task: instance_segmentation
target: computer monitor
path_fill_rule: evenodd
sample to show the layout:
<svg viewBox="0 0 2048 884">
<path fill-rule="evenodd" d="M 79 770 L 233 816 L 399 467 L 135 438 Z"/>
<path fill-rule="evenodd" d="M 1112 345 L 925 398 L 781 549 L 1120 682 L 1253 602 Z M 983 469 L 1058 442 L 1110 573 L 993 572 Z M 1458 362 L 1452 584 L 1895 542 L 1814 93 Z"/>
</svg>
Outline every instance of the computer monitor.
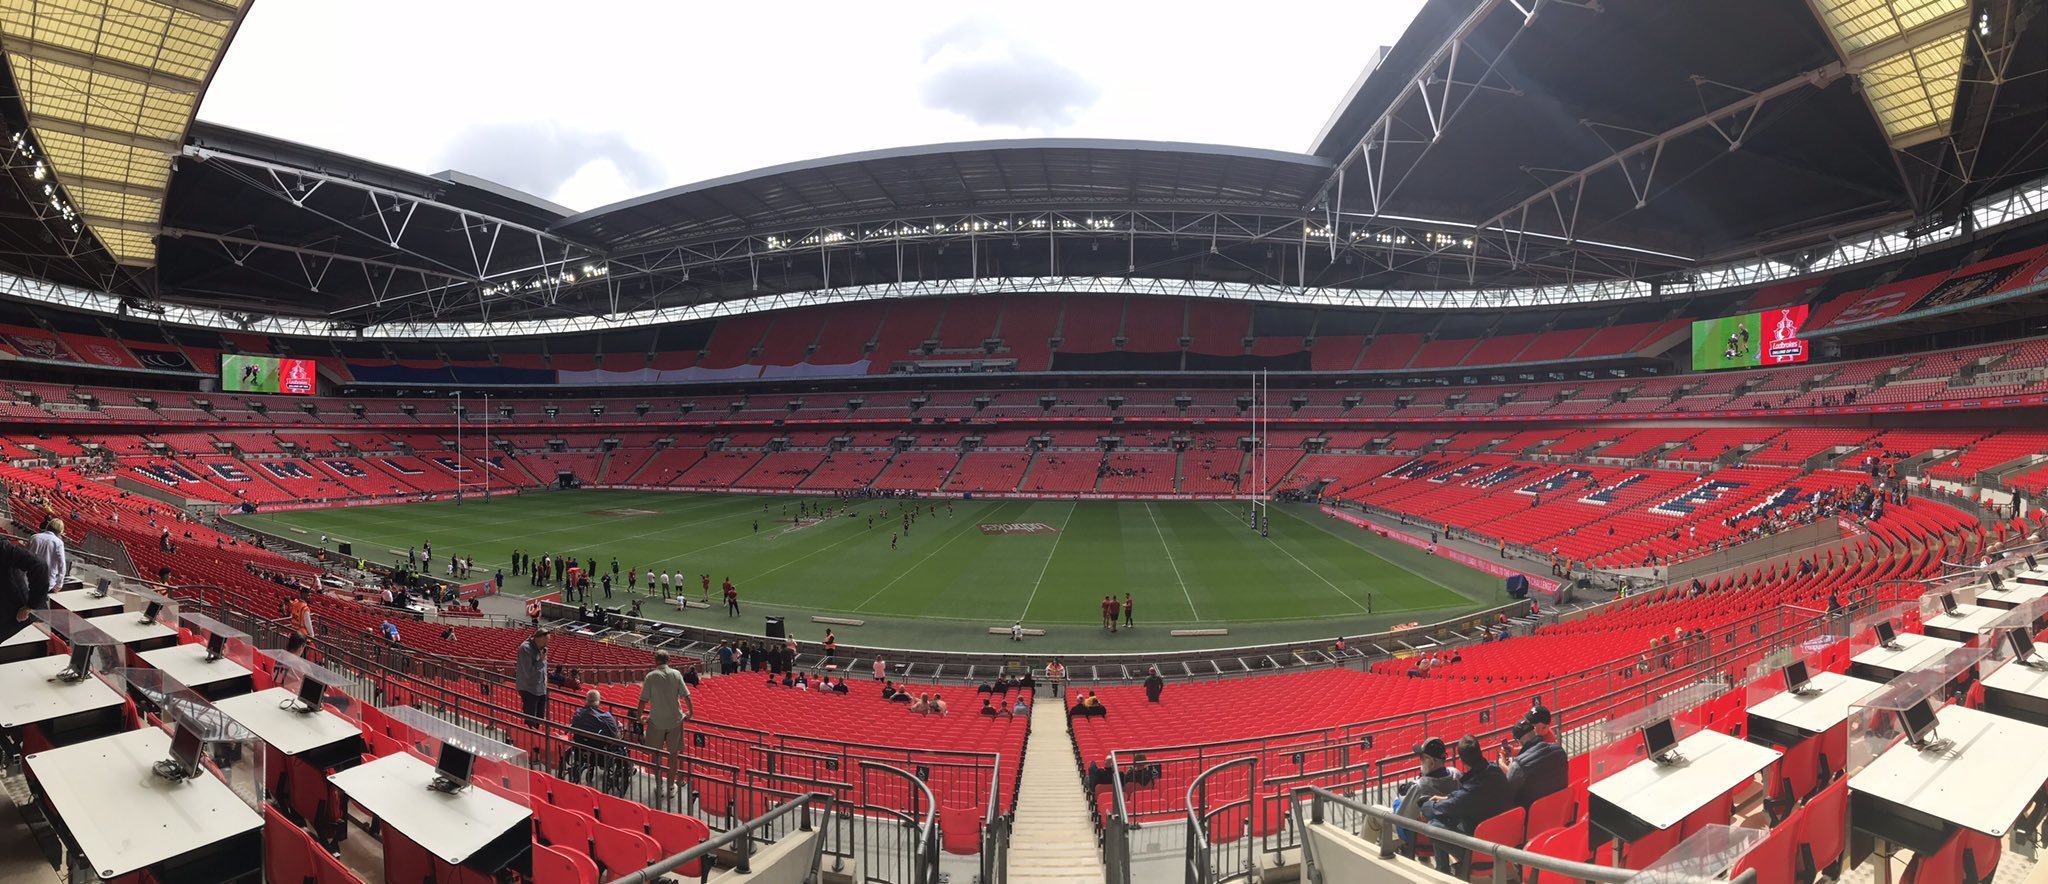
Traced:
<svg viewBox="0 0 2048 884">
<path fill-rule="evenodd" d="M 1939 597 L 1940 604 L 1946 614 L 1952 616 L 1957 613 L 1958 605 L 1953 593 L 1942 593 Z"/>
<path fill-rule="evenodd" d="M 93 652 L 93 646 L 82 644 L 73 644 L 66 667 L 58 672 L 51 680 L 72 683 L 83 681 L 89 676 Z"/>
<path fill-rule="evenodd" d="M 94 591 L 90 594 L 95 598 L 105 598 L 110 594 L 111 582 L 110 578 L 102 577 L 98 579 Z"/>
<path fill-rule="evenodd" d="M 473 753 L 451 742 L 442 742 L 435 765 L 435 780 L 429 787 L 435 791 L 454 792 L 467 787 L 470 783 L 474 762 Z"/>
<path fill-rule="evenodd" d="M 1787 691 L 1798 693 L 1802 691 L 1808 686 L 1810 679 L 1806 664 L 1802 661 L 1794 661 L 1783 668 L 1782 673 Z"/>
<path fill-rule="evenodd" d="M 1903 727 L 1906 732 L 1906 740 L 1908 744 L 1917 747 L 1927 746 L 1929 736 L 1937 725 L 1937 717 L 1931 699 L 1924 698 L 1916 703 L 1900 712 Z"/>
<path fill-rule="evenodd" d="M 2029 627 L 2012 628 L 2007 631 L 2008 640 L 2013 650 L 2015 660 L 2024 665 L 2029 665 L 2033 662 L 2034 646 L 2032 637 L 2029 633 Z"/>
<path fill-rule="evenodd" d="M 1648 756 L 1653 759 L 1664 757 L 1678 742 L 1672 721 L 1667 717 L 1643 727 L 1642 733 Z"/>
<path fill-rule="evenodd" d="M 209 662 L 220 660 L 224 655 L 228 637 L 221 633 L 213 633 L 208 635 L 204 659 Z"/>
<path fill-rule="evenodd" d="M 146 624 L 154 623 L 162 610 L 162 602 L 150 601 L 145 608 L 142 614 L 140 622 Z"/>
<path fill-rule="evenodd" d="M 202 741 L 199 732 L 180 725 L 174 725 L 169 758 L 157 763 L 153 768 L 158 775 L 174 781 L 191 779 L 199 775 Z"/>
<path fill-rule="evenodd" d="M 296 711 L 303 713 L 310 713 L 320 709 L 325 691 L 327 686 L 322 682 L 309 676 L 304 676 L 301 680 L 297 693 L 297 702 Z"/>
<path fill-rule="evenodd" d="M 1888 620 L 1876 623 L 1874 629 L 1880 646 L 1889 647 L 1895 645 L 1897 636 L 1893 624 Z"/>
</svg>

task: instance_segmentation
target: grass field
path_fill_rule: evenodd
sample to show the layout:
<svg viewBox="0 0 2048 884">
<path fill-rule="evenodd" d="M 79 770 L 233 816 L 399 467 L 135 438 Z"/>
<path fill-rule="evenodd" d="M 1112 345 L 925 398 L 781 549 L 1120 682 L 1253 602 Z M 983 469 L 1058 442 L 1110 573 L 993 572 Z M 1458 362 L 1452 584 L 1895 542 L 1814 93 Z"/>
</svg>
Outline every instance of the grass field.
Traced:
<svg viewBox="0 0 2048 884">
<path fill-rule="evenodd" d="M 855 501 L 852 515 L 795 525 L 796 498 L 608 491 L 536 492 L 467 503 L 439 502 L 235 517 L 251 528 L 303 541 L 352 541 L 358 556 L 386 562 L 429 540 L 438 555 L 472 555 L 486 574 L 506 565 L 512 549 L 596 559 L 604 571 L 615 556 L 622 569 L 682 571 L 696 595 L 698 574 L 735 581 L 745 616 L 735 621 L 720 608 L 685 611 L 648 605 L 643 610 L 668 619 L 757 631 L 761 614 L 785 615 L 800 637 L 816 638 L 824 629 L 806 621 L 814 613 L 862 618 L 867 626 L 839 630 L 844 644 L 986 650 L 1010 644 L 985 630 L 1018 619 L 1049 632 L 1032 651 L 1134 650 L 1317 640 L 1416 619 L 1439 619 L 1499 599 L 1499 580 L 1328 518 L 1312 508 L 1273 507 L 1270 537 L 1260 537 L 1245 525 L 1243 504 L 1211 502 L 962 501 L 921 503 L 918 519 L 892 550 L 891 533 L 901 533 L 902 501 Z M 1102 595 L 1133 593 L 1136 628 L 1112 636 L 1098 627 Z M 1222 638 L 1173 639 L 1169 627 L 1229 627 Z M 508 575 L 506 593 L 521 596 L 547 591 Z M 991 534 L 991 526 L 1044 526 Z"/>
</svg>

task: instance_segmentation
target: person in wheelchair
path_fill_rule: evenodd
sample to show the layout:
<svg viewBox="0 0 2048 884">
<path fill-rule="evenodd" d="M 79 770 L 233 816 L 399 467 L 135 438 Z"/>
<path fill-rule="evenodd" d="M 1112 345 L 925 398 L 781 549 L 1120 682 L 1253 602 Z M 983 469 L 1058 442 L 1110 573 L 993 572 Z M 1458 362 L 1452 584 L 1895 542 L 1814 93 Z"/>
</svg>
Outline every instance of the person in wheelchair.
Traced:
<svg viewBox="0 0 2048 884">
<path fill-rule="evenodd" d="M 611 794 L 623 794 L 634 773 L 630 760 L 622 755 L 621 730 L 617 717 L 601 706 L 601 693 L 593 688 L 586 693 L 584 705 L 578 709 L 571 722 L 573 747 L 563 761 L 561 775 L 564 780 L 576 783 L 586 783 Z"/>
</svg>

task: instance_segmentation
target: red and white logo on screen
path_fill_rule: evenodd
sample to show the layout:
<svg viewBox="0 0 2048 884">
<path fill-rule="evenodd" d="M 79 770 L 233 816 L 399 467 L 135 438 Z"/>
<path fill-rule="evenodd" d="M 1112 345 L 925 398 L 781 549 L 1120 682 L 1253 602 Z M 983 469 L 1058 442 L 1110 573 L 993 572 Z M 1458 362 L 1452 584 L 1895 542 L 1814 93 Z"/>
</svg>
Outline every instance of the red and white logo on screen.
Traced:
<svg viewBox="0 0 2048 884">
<path fill-rule="evenodd" d="M 1765 311 L 1761 316 L 1761 330 L 1765 340 L 1764 361 L 1767 364 L 1805 363 L 1809 357 L 1808 341 L 1797 336 L 1805 322 L 1809 309 L 1806 304 Z"/>
<path fill-rule="evenodd" d="M 285 359 L 280 361 L 281 378 L 280 391 L 289 394 L 315 394 L 315 378 L 312 360 L 301 359 Z"/>
</svg>

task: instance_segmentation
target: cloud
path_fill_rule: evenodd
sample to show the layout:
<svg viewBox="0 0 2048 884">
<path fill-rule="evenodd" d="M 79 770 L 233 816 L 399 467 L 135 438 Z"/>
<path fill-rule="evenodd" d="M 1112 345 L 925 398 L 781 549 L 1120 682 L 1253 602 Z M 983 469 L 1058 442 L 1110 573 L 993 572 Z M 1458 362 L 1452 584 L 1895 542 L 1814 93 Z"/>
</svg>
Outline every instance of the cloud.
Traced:
<svg viewBox="0 0 2048 884">
<path fill-rule="evenodd" d="M 1010 35 L 984 19 L 970 17 L 928 37 L 923 47 L 927 73 L 921 85 L 920 98 L 926 107 L 955 114 L 977 125 L 1010 127 L 1047 132 L 1067 127 L 1101 98 L 1102 90 L 1096 83 L 1041 50 Z"/>
<path fill-rule="evenodd" d="M 632 194 L 656 189 L 666 183 L 666 172 L 656 157 L 631 145 L 621 133 L 576 131 L 548 121 L 483 124 L 465 128 L 442 150 L 442 161 L 447 167 L 559 202 L 569 195 L 564 186 L 579 179 L 579 174 L 594 166 L 604 165 Z M 582 194 L 589 194 L 589 187 L 572 188 Z"/>
</svg>

